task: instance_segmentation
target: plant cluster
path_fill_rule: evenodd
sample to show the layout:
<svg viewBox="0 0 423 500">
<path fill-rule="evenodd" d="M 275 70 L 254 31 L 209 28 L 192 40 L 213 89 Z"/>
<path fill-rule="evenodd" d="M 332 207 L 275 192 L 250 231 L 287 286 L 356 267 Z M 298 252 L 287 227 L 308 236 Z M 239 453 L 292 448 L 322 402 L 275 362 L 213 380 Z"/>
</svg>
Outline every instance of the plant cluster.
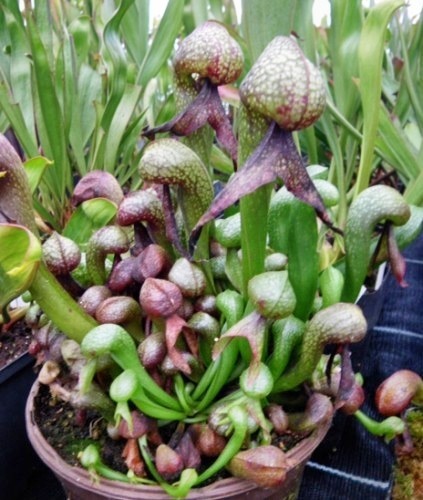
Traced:
<svg viewBox="0 0 423 500">
<path fill-rule="evenodd" d="M 35 305 L 27 316 L 35 331 L 31 350 L 42 366 L 38 379 L 49 386 L 53 395 L 72 404 L 79 411 L 92 408 L 106 420 L 111 438 L 125 440 L 124 455 L 128 475 L 110 470 L 94 443 L 80 452 L 80 461 L 92 474 L 135 483 L 159 483 L 170 496 L 182 497 L 226 468 L 237 477 L 251 479 L 266 488 L 280 485 L 292 466 L 279 445 L 285 435 L 307 436 L 318 426 L 328 422 L 337 408 L 354 415 L 373 433 L 390 438 L 404 432 L 404 424 L 397 416 L 404 408 L 381 411 L 388 419 L 375 423 L 359 410 L 364 396 L 358 375 L 353 373 L 348 345 L 363 340 L 368 324 L 355 301 L 374 267 L 388 259 L 399 282 L 404 282 L 404 263 L 399 251 L 420 232 L 422 212 L 410 206 L 395 188 L 382 184 L 364 188 L 359 176 L 353 201 L 347 200 L 346 179 L 337 169 L 337 187 L 332 181 L 332 170 L 316 164 L 306 167 L 299 148 L 298 133 L 315 123 L 323 114 L 328 96 L 324 78 L 293 37 L 277 36 L 267 45 L 245 75 L 243 49 L 220 22 L 206 21 L 180 42 L 173 60 L 176 115 L 161 125 L 142 129 L 145 144 L 136 159 L 141 188 L 126 187 L 112 169 L 85 171 L 72 191 L 66 224 L 41 242 L 34 214 L 32 191 L 20 159 L 5 137 L 0 136 L 0 283 L 4 291 L 0 303 L 6 319 L 10 300 L 28 289 Z M 101 123 L 113 135 L 106 122 L 119 109 L 118 82 L 114 79 Z M 210 159 L 217 147 L 230 178 L 215 184 Z M 241 78 L 234 121 L 221 98 Z M 413 387 L 404 404 L 421 397 L 421 378 L 407 375 L 407 387 Z M 140 122 L 136 118 L 129 139 L 138 136 Z M 112 34 L 117 12 L 104 36 Z M 358 138 L 353 124 L 346 129 Z M 357 146 L 342 137 L 353 151 Z M 377 398 L 385 401 L 386 389 Z"/>
</svg>

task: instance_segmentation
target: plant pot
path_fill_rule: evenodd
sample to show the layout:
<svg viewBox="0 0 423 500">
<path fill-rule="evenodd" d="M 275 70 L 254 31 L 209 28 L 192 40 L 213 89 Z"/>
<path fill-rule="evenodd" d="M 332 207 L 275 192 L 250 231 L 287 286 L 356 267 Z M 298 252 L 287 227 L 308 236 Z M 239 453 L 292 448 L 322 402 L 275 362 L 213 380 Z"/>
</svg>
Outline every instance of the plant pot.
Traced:
<svg viewBox="0 0 423 500">
<path fill-rule="evenodd" d="M 0 419 L 0 489 L 3 498 L 17 499 L 24 490 L 27 481 L 30 475 L 32 466 L 38 461 L 27 438 L 25 427 L 24 410 L 28 394 L 36 376 L 33 370 L 34 359 L 29 354 L 25 353 L 0 370 L 0 400 L 1 404 Z"/>
<path fill-rule="evenodd" d="M 151 486 L 135 485 L 102 479 L 95 484 L 89 474 L 82 468 L 71 466 L 63 460 L 44 438 L 35 422 L 34 413 L 34 399 L 39 389 L 39 383 L 35 382 L 29 395 L 26 408 L 26 421 L 28 436 L 36 452 L 44 463 L 52 470 L 61 483 L 68 497 L 74 500 L 123 500 L 127 499 L 160 500 L 166 500 L 170 498 L 159 486 Z M 331 425 L 329 421 L 287 453 L 288 457 L 294 460 L 298 465 L 288 471 L 285 482 L 277 489 L 264 489 L 249 481 L 233 478 L 224 479 L 207 486 L 193 490 L 187 498 L 191 500 L 216 500 L 221 498 L 235 500 L 260 500 L 265 499 L 272 500 L 295 499 L 298 493 L 305 465 L 314 450 L 323 439 Z"/>
</svg>

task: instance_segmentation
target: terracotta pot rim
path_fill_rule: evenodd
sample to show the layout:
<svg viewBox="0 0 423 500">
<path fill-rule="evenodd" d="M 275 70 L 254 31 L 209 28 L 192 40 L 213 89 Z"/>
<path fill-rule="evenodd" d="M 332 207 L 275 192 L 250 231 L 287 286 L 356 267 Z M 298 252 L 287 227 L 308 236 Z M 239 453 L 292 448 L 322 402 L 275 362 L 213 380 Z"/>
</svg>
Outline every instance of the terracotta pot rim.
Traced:
<svg viewBox="0 0 423 500">
<path fill-rule="evenodd" d="M 60 478 L 66 481 L 78 484 L 88 490 L 110 495 L 108 498 L 130 499 L 141 498 L 139 494 L 141 490 L 147 495 L 152 495 L 151 499 L 161 500 L 168 497 L 160 486 L 139 485 L 114 481 L 103 478 L 98 482 L 94 483 L 88 472 L 81 467 L 72 466 L 66 462 L 46 440 L 35 422 L 34 415 L 34 400 L 40 386 L 37 379 L 32 387 L 27 400 L 25 411 L 25 417 L 28 437 L 34 449 L 44 463 Z M 220 490 L 235 486 L 238 494 L 246 493 L 258 487 L 254 482 L 233 477 L 229 477 L 206 486 L 193 489 L 186 499 L 216 499 L 221 497 L 216 495 Z M 298 465 L 307 460 L 326 435 L 332 422 L 328 421 L 287 453 L 288 458 L 295 458 L 296 465 L 291 470 L 296 469 Z"/>
</svg>

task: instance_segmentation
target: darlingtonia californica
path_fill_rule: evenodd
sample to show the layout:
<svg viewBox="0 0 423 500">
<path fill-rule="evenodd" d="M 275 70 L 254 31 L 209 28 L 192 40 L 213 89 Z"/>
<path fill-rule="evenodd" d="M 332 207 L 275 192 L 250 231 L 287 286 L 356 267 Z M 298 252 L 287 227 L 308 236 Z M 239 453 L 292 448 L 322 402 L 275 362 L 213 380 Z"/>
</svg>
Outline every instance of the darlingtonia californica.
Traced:
<svg viewBox="0 0 423 500">
<path fill-rule="evenodd" d="M 231 126 L 220 99 L 218 91 L 218 86 L 234 83 L 241 74 L 243 66 L 243 56 L 240 46 L 229 34 L 224 26 L 214 21 L 208 21 L 195 30 L 181 42 L 173 61 L 176 79 L 176 91 L 181 102 L 181 112 L 171 120 L 163 125 L 145 131 L 145 135 L 152 136 L 157 133 L 171 131 L 174 135 L 185 136 L 191 134 L 208 123 L 215 130 L 218 140 L 228 152 L 235 162 L 237 154 L 237 144 Z"/>
<path fill-rule="evenodd" d="M 230 180 L 198 222 L 193 232 L 193 241 L 203 225 L 210 221 L 242 197 L 251 193 L 262 186 L 281 179 L 285 185 L 296 197 L 312 206 L 323 221 L 332 227 L 330 219 L 323 202 L 304 165 L 293 138 L 292 132 L 301 130 L 313 124 L 322 114 L 325 104 L 325 90 L 323 80 L 318 70 L 304 55 L 294 39 L 280 36 L 275 38 L 266 48 L 251 69 L 240 86 L 241 100 L 252 120 L 264 120 L 269 123 L 267 132 L 259 145 L 247 159 L 244 165 Z"/>
</svg>

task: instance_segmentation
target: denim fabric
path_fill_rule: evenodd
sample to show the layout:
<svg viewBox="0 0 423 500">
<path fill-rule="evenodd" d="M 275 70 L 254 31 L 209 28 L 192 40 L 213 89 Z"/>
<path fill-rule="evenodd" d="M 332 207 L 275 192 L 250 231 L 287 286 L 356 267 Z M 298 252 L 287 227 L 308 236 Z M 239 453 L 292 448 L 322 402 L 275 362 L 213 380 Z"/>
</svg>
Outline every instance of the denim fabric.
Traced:
<svg viewBox="0 0 423 500">
<path fill-rule="evenodd" d="M 353 348 L 353 361 L 356 367 L 364 376 L 367 398 L 362 410 L 374 418 L 379 419 L 373 403 L 374 390 L 385 378 L 398 369 L 407 368 L 423 375 L 423 235 L 404 253 L 407 263 L 406 280 L 409 287 L 401 288 L 390 274 L 384 285 L 385 294 L 381 314 L 375 326 L 371 329 L 363 342 Z M 335 417 L 333 426 L 326 439 L 316 451 L 306 469 L 298 500 L 352 500 L 361 499 L 384 500 L 390 497 L 392 467 L 395 459 L 392 443 L 388 445 L 382 439 L 371 436 L 363 429 L 353 416 L 345 416 L 340 414 Z"/>
</svg>

